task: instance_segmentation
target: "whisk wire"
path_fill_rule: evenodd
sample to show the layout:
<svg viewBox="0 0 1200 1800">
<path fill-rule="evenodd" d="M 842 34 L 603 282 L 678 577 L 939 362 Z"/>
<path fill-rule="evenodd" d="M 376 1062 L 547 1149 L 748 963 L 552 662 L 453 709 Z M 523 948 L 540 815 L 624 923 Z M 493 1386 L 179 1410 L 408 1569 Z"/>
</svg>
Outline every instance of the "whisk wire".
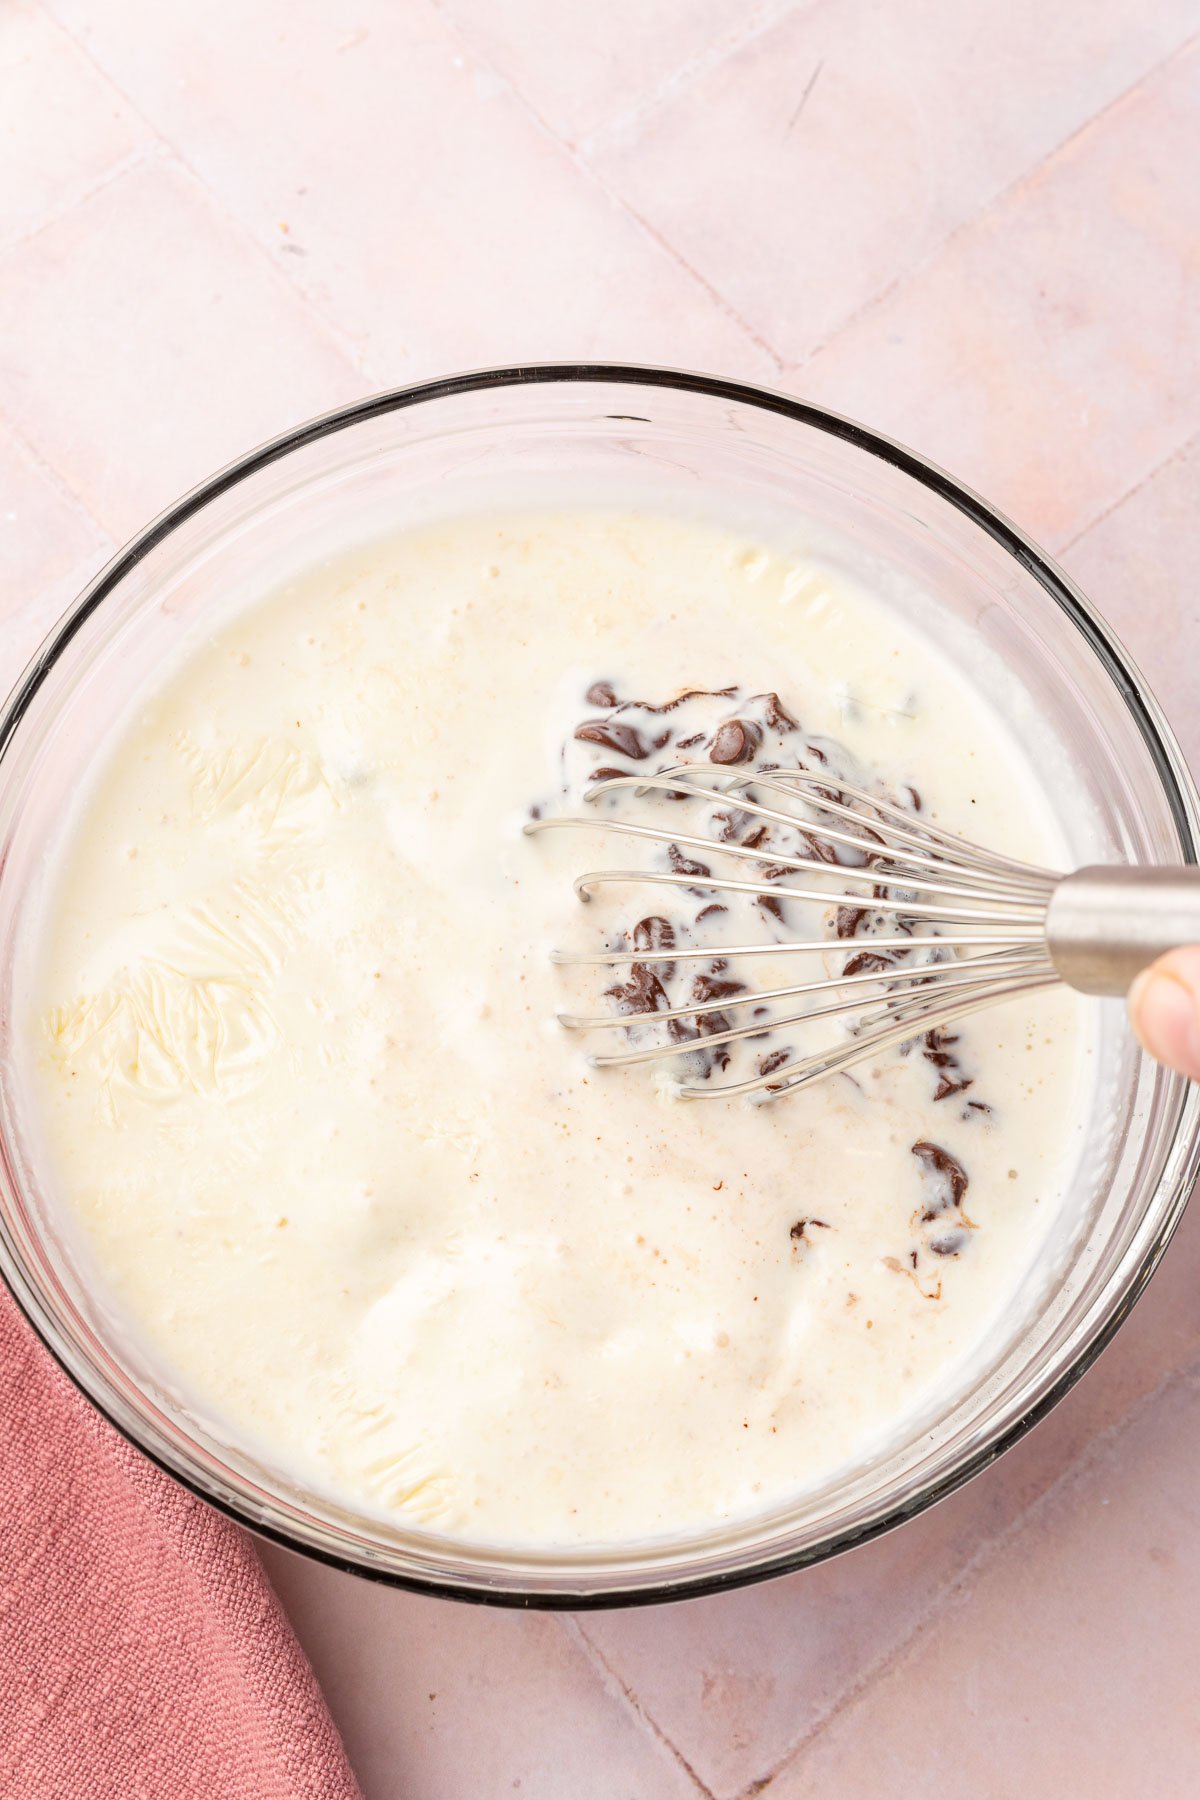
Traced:
<svg viewBox="0 0 1200 1800">
<path fill-rule="evenodd" d="M 646 884 L 681 887 L 712 892 L 742 893 L 754 896 L 769 896 L 821 904 L 832 907 L 848 906 L 937 921 L 1007 926 L 1036 938 L 1041 935 L 1045 906 L 1021 903 L 1012 909 L 990 911 L 890 898 L 868 899 L 863 896 L 773 882 L 755 882 L 662 871 L 626 869 L 588 872 L 575 879 L 574 888 L 581 899 L 588 899 L 596 888 L 616 884 Z"/>
<path fill-rule="evenodd" d="M 764 1075 L 713 1087 L 685 1083 L 676 1090 L 680 1099 L 698 1099 L 711 1097 L 732 1098 L 757 1092 L 769 1093 L 771 1097 L 809 1085 L 812 1081 L 847 1070 L 889 1048 L 910 1040 L 933 1021 L 941 1028 L 1008 999 L 1059 983 L 1054 969 L 1014 982 L 997 983 L 994 989 L 953 1005 L 933 1005 L 922 1020 L 907 1018 L 896 1025 L 830 1051 L 816 1052 Z"/>
<path fill-rule="evenodd" d="M 826 976 L 814 981 L 782 987 L 748 990 L 741 994 L 699 1001 L 646 1014 L 612 1013 L 590 1016 L 559 1012 L 556 1016 L 564 1026 L 587 1030 L 628 1029 L 632 1023 L 660 1024 L 682 1019 L 694 1019 L 720 1012 L 850 988 L 859 994 L 864 988 L 886 986 L 900 991 L 928 984 L 942 965 L 924 962 L 907 968 L 893 967 L 885 971 Z M 969 968 L 975 981 L 1007 970 L 1026 971 L 1045 959 L 1037 946 L 1032 946 L 1006 954 L 983 956 L 953 965 L 954 970 Z M 942 987 L 950 985 L 947 973 L 936 977 Z M 941 945 L 943 939 L 921 941 Z M 773 1031 L 779 1021 L 771 1020 L 770 1027 Z M 805 1018 L 818 1016 L 810 1012 Z"/>
<path fill-rule="evenodd" d="M 596 1068 L 625 1067 L 694 1053 L 699 1049 L 710 1049 L 733 1043 L 786 1031 L 859 1010 L 862 1003 L 856 994 L 804 1012 L 768 1022 L 757 1021 L 691 1038 L 611 1053 L 589 1055 L 589 1063 Z M 861 1026 L 872 1028 L 894 1018 L 916 1029 L 935 1011 L 939 1016 L 946 1010 L 940 995 L 921 1006 L 912 992 L 895 998 L 908 1000 L 910 1010 L 888 1005 L 877 1014 L 863 1016 Z M 955 980 L 947 975 L 938 983 L 942 993 L 965 989 L 964 998 L 993 996 L 1014 991 L 1012 981 L 984 981 L 972 974 L 967 980 Z M 652 1026 L 668 1017 L 665 1012 L 627 1016 L 622 1022 Z"/>
<path fill-rule="evenodd" d="M 590 870 L 575 879 L 575 892 L 584 901 L 608 886 L 643 885 L 772 902 L 782 938 L 701 945 L 675 942 L 586 953 L 553 952 L 556 964 L 645 969 L 698 961 L 727 965 L 740 959 L 801 953 L 848 957 L 847 967 L 799 982 L 731 993 L 726 982 L 679 1005 L 618 1007 L 604 1016 L 560 1012 L 567 1028 L 631 1033 L 629 1046 L 589 1056 L 596 1068 L 614 1069 L 708 1055 L 704 1084 L 686 1077 L 674 1090 L 683 1098 L 786 1093 L 1014 996 L 1055 984 L 1060 978 L 1047 946 L 1047 912 L 1062 876 L 979 847 L 895 803 L 836 777 L 789 769 L 741 770 L 689 763 L 647 774 L 607 775 L 588 788 L 586 815 L 532 820 L 525 830 L 589 829 L 672 849 L 678 868 Z M 850 1020 L 851 1038 L 778 1063 L 747 1079 L 713 1082 L 712 1051 L 805 1030 L 836 1019 Z M 663 794 L 714 808 L 722 800 L 734 810 L 718 815 L 724 835 L 707 836 L 610 816 L 595 803 L 622 791 Z M 849 935 L 792 936 L 779 905 L 786 900 L 819 907 L 828 921 L 848 907 L 853 914 Z M 797 834 L 802 854 L 790 854 L 771 841 L 738 843 L 732 834 L 753 820 Z M 714 857 L 759 865 L 758 879 L 711 872 Z M 856 930 L 864 916 L 874 925 L 899 920 L 895 934 Z M 637 1001 L 668 998 L 659 981 Z M 869 968 L 854 968 L 854 958 L 863 954 L 879 960 Z"/>
<path fill-rule="evenodd" d="M 915 891 L 969 899 L 983 891 L 996 898 L 997 884 L 988 884 L 982 875 L 959 876 L 956 869 L 954 882 L 924 878 L 924 871 L 941 867 L 931 859 L 889 853 L 882 857 L 877 850 L 873 864 L 861 867 L 790 855 L 614 819 L 597 821 L 581 818 L 535 821 L 536 829 L 574 828 L 595 830 L 599 827 L 612 834 L 718 855 L 759 863 L 766 867 L 827 876 L 834 871 L 842 880 L 860 882 L 871 887 L 903 884 Z M 1011 890 L 1012 904 L 1044 909 L 1051 890 L 1033 887 Z M 848 834 L 838 834 L 840 841 L 851 842 Z M 860 904 L 873 898 L 869 895 L 858 897 Z"/>
</svg>

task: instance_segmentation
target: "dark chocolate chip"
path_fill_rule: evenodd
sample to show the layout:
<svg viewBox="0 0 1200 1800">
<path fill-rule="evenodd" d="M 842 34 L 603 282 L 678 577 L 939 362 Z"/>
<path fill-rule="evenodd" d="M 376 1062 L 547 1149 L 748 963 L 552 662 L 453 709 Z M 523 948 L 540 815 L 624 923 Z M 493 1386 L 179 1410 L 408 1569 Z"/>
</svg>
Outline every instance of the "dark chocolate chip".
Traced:
<svg viewBox="0 0 1200 1800">
<path fill-rule="evenodd" d="M 745 992 L 745 984 L 739 981 L 715 979 L 708 974 L 700 973 L 695 976 L 692 985 L 692 999 L 696 1002 L 708 1002 L 726 999 L 740 993 Z"/>
<path fill-rule="evenodd" d="M 703 1078 L 708 1079 L 715 1070 L 723 1071 L 729 1066 L 730 1058 L 728 1047 L 724 1044 L 704 1048 L 700 1055 Z M 696 1021 L 696 1037 L 701 1038 L 722 1033 L 731 1029 L 731 1023 L 727 1015 L 719 1011 L 699 1016 Z"/>
<path fill-rule="evenodd" d="M 942 1179 L 946 1196 L 941 1205 L 934 1208 L 934 1215 L 950 1206 L 959 1207 L 968 1189 L 969 1180 L 965 1170 L 955 1157 L 941 1146 L 926 1140 L 920 1140 L 911 1147 L 912 1154 L 916 1156 L 926 1170 Z"/>
<path fill-rule="evenodd" d="M 606 996 L 616 1001 L 618 1011 L 624 1014 L 646 1014 L 669 1009 L 668 997 L 659 977 L 645 965 L 633 964 L 628 979 L 605 990 Z"/>
<path fill-rule="evenodd" d="M 677 966 L 673 960 L 662 961 L 662 953 L 674 950 L 676 943 L 675 929 L 669 920 L 660 916 L 649 916 L 635 923 L 630 934 L 632 948 L 642 954 L 658 959 L 658 972 L 662 980 L 670 980 Z"/>
<path fill-rule="evenodd" d="M 763 704 L 765 723 L 773 731 L 780 733 L 798 729 L 797 721 L 789 714 L 776 693 L 769 693 L 753 696 L 749 703 L 753 705 Z"/>
<path fill-rule="evenodd" d="M 604 708 L 615 708 L 619 703 L 616 693 L 611 684 L 605 681 L 596 681 L 588 689 L 585 697 L 589 705 Z"/>
<path fill-rule="evenodd" d="M 735 718 L 721 723 L 716 730 L 709 751 L 709 761 L 721 765 L 732 765 L 746 761 L 751 757 L 761 741 L 761 729 L 751 721 Z"/>
<path fill-rule="evenodd" d="M 847 976 L 870 973 L 880 973 L 895 969 L 895 962 L 891 957 L 877 952 L 863 951 L 849 958 L 843 970 L 843 975 Z"/>
<path fill-rule="evenodd" d="M 671 868 L 674 873 L 695 878 L 708 877 L 711 872 L 709 866 L 685 857 L 677 845 L 673 843 L 668 846 L 668 857 Z"/>
<path fill-rule="evenodd" d="M 856 934 L 860 923 L 866 916 L 866 909 L 861 907 L 841 906 L 837 909 L 835 924 L 836 936 L 840 939 L 853 938 Z"/>
<path fill-rule="evenodd" d="M 781 1048 L 760 1058 L 758 1064 L 758 1075 L 767 1077 L 788 1062 L 792 1053 L 788 1048 Z"/>
<path fill-rule="evenodd" d="M 586 721 L 577 728 L 574 735 L 577 740 L 601 745 L 634 760 L 643 760 L 649 753 L 649 747 L 636 728 L 615 719 Z"/>
<path fill-rule="evenodd" d="M 801 834 L 801 853 L 828 864 L 837 864 L 839 860 L 836 847 L 820 837 L 816 838 Z"/>
<path fill-rule="evenodd" d="M 712 813 L 713 820 L 720 823 L 720 829 L 717 835 L 720 842 L 733 842 L 749 819 L 749 815 L 739 810 L 729 812 L 718 810 Z"/>
</svg>

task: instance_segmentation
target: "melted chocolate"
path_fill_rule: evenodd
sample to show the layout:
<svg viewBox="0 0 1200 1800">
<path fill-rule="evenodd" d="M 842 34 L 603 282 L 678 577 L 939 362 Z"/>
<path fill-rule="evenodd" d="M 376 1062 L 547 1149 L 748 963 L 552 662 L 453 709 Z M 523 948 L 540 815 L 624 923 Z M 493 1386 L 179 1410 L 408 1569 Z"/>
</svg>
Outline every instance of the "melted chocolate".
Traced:
<svg viewBox="0 0 1200 1800">
<path fill-rule="evenodd" d="M 790 1238 L 795 1241 L 807 1241 L 807 1232 L 809 1228 L 832 1229 L 826 1222 L 816 1218 L 800 1218 L 791 1226 L 789 1234 Z"/>
<path fill-rule="evenodd" d="M 735 686 L 714 690 L 705 690 L 697 688 L 685 689 L 672 699 L 666 702 L 656 704 L 643 701 L 625 702 L 625 709 L 634 708 L 656 716 L 672 713 L 687 701 L 696 698 L 734 698 L 739 689 Z"/>
</svg>

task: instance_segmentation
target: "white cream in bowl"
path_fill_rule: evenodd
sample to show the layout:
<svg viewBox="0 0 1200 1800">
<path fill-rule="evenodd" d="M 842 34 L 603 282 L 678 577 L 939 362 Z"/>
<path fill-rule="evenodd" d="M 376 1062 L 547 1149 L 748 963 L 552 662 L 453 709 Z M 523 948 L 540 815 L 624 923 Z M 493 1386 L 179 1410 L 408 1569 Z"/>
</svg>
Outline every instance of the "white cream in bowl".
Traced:
<svg viewBox="0 0 1200 1800">
<path fill-rule="evenodd" d="M 40 1129 L 57 1185 L 120 1308 L 184 1388 L 295 1474 L 349 1502 L 469 1539 L 544 1545 L 639 1539 L 749 1515 L 857 1466 L 916 1428 L 995 1351 L 1070 1183 L 1087 1114 L 1090 1066 L 1086 1008 L 1064 992 L 1016 1001 L 805 1093 L 768 1103 L 674 1101 L 667 1065 L 598 1074 L 553 1014 L 604 1007 L 604 976 L 555 970 L 549 949 L 608 945 L 663 908 L 652 893 L 615 892 L 582 909 L 570 885 L 582 868 L 631 863 L 602 833 L 521 835 L 530 813 L 577 806 L 594 770 L 704 755 L 724 719 L 757 721 L 775 748 L 908 793 L 924 815 L 1006 853 L 1058 865 L 1066 853 L 1044 783 L 992 704 L 898 613 L 827 567 L 691 520 L 595 510 L 459 519 L 358 550 L 236 614 L 164 676 L 99 767 L 59 855 L 28 1008 Z M 684 930 L 708 902 L 700 892 L 671 898 Z M 611 733 L 614 720 L 642 733 L 632 760 Z"/>
</svg>

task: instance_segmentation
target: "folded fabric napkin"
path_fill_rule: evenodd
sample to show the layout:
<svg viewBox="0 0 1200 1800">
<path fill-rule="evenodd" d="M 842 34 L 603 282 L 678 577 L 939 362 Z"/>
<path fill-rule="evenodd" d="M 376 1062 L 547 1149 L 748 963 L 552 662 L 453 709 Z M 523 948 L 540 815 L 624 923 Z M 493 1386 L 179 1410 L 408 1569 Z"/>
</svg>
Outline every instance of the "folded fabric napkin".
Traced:
<svg viewBox="0 0 1200 1800">
<path fill-rule="evenodd" d="M 171 1481 L 124 1442 L 79 1395 L 34 1337 L 7 1293 L 0 1289 L 0 1797 L 24 1800 L 354 1800 L 360 1793 L 315 1680 L 244 1533 Z"/>
</svg>

